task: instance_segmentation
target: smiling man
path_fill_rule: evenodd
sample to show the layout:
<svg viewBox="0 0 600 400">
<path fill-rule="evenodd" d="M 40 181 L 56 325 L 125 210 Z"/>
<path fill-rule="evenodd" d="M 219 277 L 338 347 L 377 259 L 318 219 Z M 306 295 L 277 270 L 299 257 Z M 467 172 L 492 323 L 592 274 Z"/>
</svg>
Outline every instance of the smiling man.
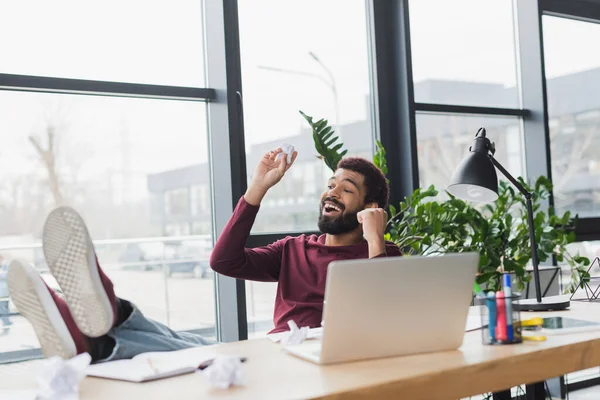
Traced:
<svg viewBox="0 0 600 400">
<path fill-rule="evenodd" d="M 286 158 L 280 156 L 281 148 L 264 155 L 255 170 L 252 182 L 217 241 L 211 257 L 211 266 L 216 272 L 243 279 L 278 282 L 274 316 L 275 332 L 288 330 L 287 322 L 292 319 L 300 326 L 318 327 L 321 322 L 327 269 L 330 261 L 401 255 L 398 247 L 392 243 L 386 243 L 383 238 L 389 189 L 385 177 L 371 162 L 358 158 L 342 159 L 321 198 L 318 225 L 323 234 L 285 238 L 265 247 L 246 249 L 245 245 L 262 199 L 268 190 L 280 181 L 297 157 L 295 152 L 288 165 Z M 18 310 L 32 325 L 45 356 L 60 356 L 66 359 L 85 352 L 90 353 L 93 363 L 131 358 L 141 353 L 178 350 L 214 344 L 215 341 L 187 332 L 175 332 L 159 322 L 149 319 L 132 303 L 116 296 L 113 284 L 98 262 L 92 240 L 82 217 L 71 207 L 59 207 L 51 212 L 44 225 L 42 245 L 46 262 L 63 292 L 62 296 L 47 286 L 38 271 L 31 265 L 13 259 L 8 272 L 8 289 Z"/>
<path fill-rule="evenodd" d="M 321 323 L 327 270 L 329 263 L 336 260 L 361 259 L 401 255 L 399 248 L 393 243 L 384 241 L 384 233 L 387 217 L 385 210 L 389 195 L 389 188 L 384 175 L 372 162 L 361 158 L 348 158 L 341 160 L 321 197 L 318 226 L 323 235 L 303 235 L 281 239 L 267 246 L 249 249 L 245 246 L 261 202 L 267 191 L 281 180 L 296 158 L 296 151 L 288 165 L 286 158 L 279 155 L 283 151 L 279 148 L 264 155 L 254 171 L 253 178 L 245 194 L 239 201 L 230 220 L 219 237 L 211 256 L 210 265 L 217 273 L 241 279 L 269 282 L 278 282 L 274 313 L 274 333 L 289 330 L 287 322 L 292 319 L 300 326 L 318 327 Z"/>
</svg>

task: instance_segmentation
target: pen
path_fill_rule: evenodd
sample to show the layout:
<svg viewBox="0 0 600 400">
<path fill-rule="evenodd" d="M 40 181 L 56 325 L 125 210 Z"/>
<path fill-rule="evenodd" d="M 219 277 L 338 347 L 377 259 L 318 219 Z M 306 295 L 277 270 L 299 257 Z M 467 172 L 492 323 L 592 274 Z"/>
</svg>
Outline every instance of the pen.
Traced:
<svg viewBox="0 0 600 400">
<path fill-rule="evenodd" d="M 200 364 L 198 367 L 199 370 L 203 370 L 207 368 L 213 364 L 214 359 L 209 359 L 201 363 Z M 247 361 L 247 358 L 245 357 L 240 357 L 240 361 L 243 363 Z"/>
<path fill-rule="evenodd" d="M 496 301 L 494 292 L 487 292 L 487 304 L 489 311 L 489 317 L 488 326 L 490 338 L 490 342 L 494 342 L 495 340 L 496 314 Z"/>
<path fill-rule="evenodd" d="M 512 296 L 512 292 L 510 274 L 503 274 L 504 282 L 503 289 L 504 293 L 506 312 L 506 321 L 507 329 L 506 327 L 507 337 L 508 342 L 512 342 L 514 338 L 513 326 L 512 321 L 513 318 L 512 313 L 512 302 L 511 300 Z"/>
<path fill-rule="evenodd" d="M 495 331 L 497 340 L 502 342 L 507 341 L 506 318 L 506 312 L 504 294 L 501 290 L 496 293 L 497 320 L 496 325 L 496 329 Z"/>
</svg>

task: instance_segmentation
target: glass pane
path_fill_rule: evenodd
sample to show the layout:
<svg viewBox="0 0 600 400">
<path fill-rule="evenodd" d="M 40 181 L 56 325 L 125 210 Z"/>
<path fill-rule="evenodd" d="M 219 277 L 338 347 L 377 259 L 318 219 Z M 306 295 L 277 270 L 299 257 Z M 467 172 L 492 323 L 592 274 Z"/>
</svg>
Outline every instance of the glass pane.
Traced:
<svg viewBox="0 0 600 400">
<path fill-rule="evenodd" d="M 409 4 L 412 60 L 415 101 L 420 102 L 481 106 L 518 107 L 518 94 L 516 88 L 516 64 L 512 9 L 512 2 L 504 0 L 483 1 L 477 0 L 410 0 Z"/>
<path fill-rule="evenodd" d="M 317 199 L 325 183 L 326 167 L 317 159 L 311 132 L 297 110 L 302 110 L 316 119 L 327 118 L 342 138 L 350 154 L 372 156 L 372 135 L 369 117 L 369 67 L 365 7 L 365 2 L 361 0 L 302 1 L 286 2 L 275 0 L 257 0 L 250 2 L 240 2 L 239 9 L 245 128 L 247 151 L 247 171 L 250 179 L 257 162 L 264 153 L 285 142 L 294 145 L 299 153 L 296 163 L 284 180 L 267 195 L 252 232 L 283 231 L 303 231 L 316 229 L 317 211 Z M 345 17 L 339 19 L 339 11 L 343 8 Z"/>
<path fill-rule="evenodd" d="M 449 183 L 455 169 L 463 158 L 467 155 L 472 142 L 479 128 L 484 127 L 487 132 L 487 137 L 496 144 L 496 150 L 495 157 L 513 177 L 524 176 L 525 170 L 522 137 L 520 126 L 519 118 L 504 118 L 476 116 L 422 114 L 416 114 L 419 172 L 421 187 L 426 187 L 433 184 L 440 192 L 440 198 L 447 198 L 444 191 Z M 503 179 L 499 172 L 498 178 Z"/>
<path fill-rule="evenodd" d="M 247 314 L 248 322 L 248 332 L 249 338 L 260 337 L 264 335 L 274 328 L 273 316 L 277 287 L 277 283 L 268 283 L 262 282 L 246 281 Z"/>
<path fill-rule="evenodd" d="M 215 336 L 215 301 L 213 275 L 208 265 L 212 245 L 210 208 L 205 205 L 210 200 L 207 140 L 206 103 L 140 99 L 42 94 L 0 91 L 0 129 L 2 140 L 0 165 L 0 254 L 9 259 L 18 258 L 35 265 L 50 285 L 56 288 L 56 282 L 49 273 L 40 247 L 41 231 L 46 216 L 60 201 L 70 205 L 82 214 L 95 241 L 99 260 L 114 283 L 117 295 L 136 303 L 147 316 L 178 330 L 201 329 L 206 336 Z M 12 318 L 14 323 L 0 339 L 0 353 L 37 347 L 38 343 L 29 323 L 17 315 Z M 204 192 L 204 205 L 191 212 L 189 196 L 190 187 L 193 193 Z M 11 302 L 10 311 L 17 312 Z"/>
<path fill-rule="evenodd" d="M 600 217 L 600 164 L 597 159 L 600 152 L 600 102 L 597 95 L 600 81 L 600 55 L 590 50 L 588 44 L 596 38 L 600 39 L 600 25 L 592 23 L 547 16 L 543 16 L 545 65 L 547 73 L 547 87 L 552 173 L 555 207 L 560 214 L 569 211 L 583 217 Z"/>
<path fill-rule="evenodd" d="M 294 145 L 299 154 L 295 164 L 281 182 L 267 194 L 253 228 L 253 233 L 266 232 L 317 231 L 319 197 L 331 173 L 321 160 L 317 159 L 311 132 L 297 110 L 301 110 L 317 119 L 326 118 L 341 137 L 350 154 L 372 158 L 372 133 L 369 113 L 370 95 L 369 66 L 365 2 L 361 0 L 307 0 L 301 1 L 256 0 L 239 2 L 240 33 L 248 180 L 262 154 L 285 142 Z M 276 284 L 266 283 L 247 283 L 247 295 L 249 332 L 251 336 L 271 330 Z"/>
<path fill-rule="evenodd" d="M 4 73 L 111 81 L 201 87 L 205 86 L 204 71 L 202 0 L 178 0 L 167 2 L 150 2 L 142 0 L 119 1 L 109 0 L 92 5 L 74 0 L 57 0 L 53 1 L 35 0 L 26 2 L 10 1 L 0 2 L 0 37 L 5 38 L 0 45 L 1 54 L 0 73 Z"/>
</svg>

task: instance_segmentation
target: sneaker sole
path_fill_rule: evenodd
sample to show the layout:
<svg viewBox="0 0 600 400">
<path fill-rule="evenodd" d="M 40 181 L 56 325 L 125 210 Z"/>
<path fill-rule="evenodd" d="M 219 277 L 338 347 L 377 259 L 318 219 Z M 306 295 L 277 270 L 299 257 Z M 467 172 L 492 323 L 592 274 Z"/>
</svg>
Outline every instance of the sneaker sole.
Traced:
<svg viewBox="0 0 600 400">
<path fill-rule="evenodd" d="M 17 261 L 13 261 L 10 265 L 7 278 L 10 295 L 19 312 L 28 320 L 33 327 L 41 346 L 43 354 L 47 357 L 59 356 L 65 359 L 69 359 L 77 355 L 76 346 L 64 321 L 42 278 L 34 268 L 28 265 L 24 265 Z"/>
<path fill-rule="evenodd" d="M 86 335 L 90 337 L 98 337 L 104 335 L 113 327 L 114 315 L 112 307 L 99 275 L 94 248 L 85 223 L 79 214 L 70 207 L 59 207 L 51 212 L 46 221 L 43 232 L 43 249 L 46 261 L 51 271 L 64 293 L 68 306 L 79 329 Z"/>
</svg>

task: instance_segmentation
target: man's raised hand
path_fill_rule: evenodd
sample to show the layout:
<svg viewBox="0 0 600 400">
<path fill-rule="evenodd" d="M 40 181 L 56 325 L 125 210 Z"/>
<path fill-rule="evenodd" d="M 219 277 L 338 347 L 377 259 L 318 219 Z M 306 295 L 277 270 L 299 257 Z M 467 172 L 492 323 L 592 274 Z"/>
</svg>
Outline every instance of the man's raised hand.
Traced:
<svg viewBox="0 0 600 400">
<path fill-rule="evenodd" d="M 268 190 L 276 184 L 282 179 L 286 172 L 293 164 L 297 156 L 297 151 L 293 152 L 290 162 L 288 164 L 286 155 L 279 146 L 278 148 L 266 153 L 262 156 L 254 171 L 252 180 L 244 197 L 247 202 L 254 205 L 258 205 Z"/>
</svg>

